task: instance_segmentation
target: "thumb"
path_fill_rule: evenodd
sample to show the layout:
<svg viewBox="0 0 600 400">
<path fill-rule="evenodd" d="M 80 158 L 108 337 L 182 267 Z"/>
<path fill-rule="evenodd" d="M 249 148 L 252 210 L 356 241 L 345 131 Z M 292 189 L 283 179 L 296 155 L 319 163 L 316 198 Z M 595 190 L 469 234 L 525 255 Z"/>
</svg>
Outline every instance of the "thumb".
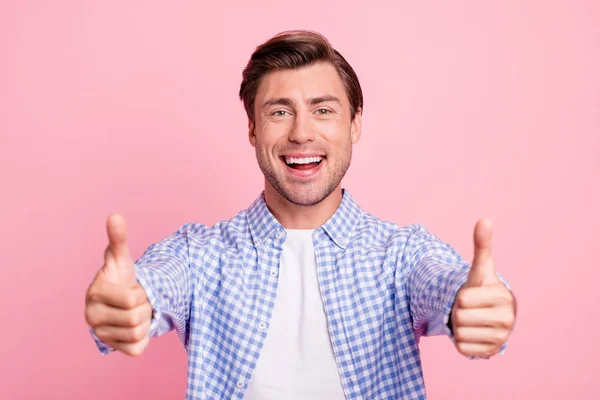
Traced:
<svg viewBox="0 0 600 400">
<path fill-rule="evenodd" d="M 477 223 L 474 230 L 474 259 L 467 280 L 467 286 L 480 286 L 485 284 L 496 283 L 497 277 L 494 264 L 491 253 L 492 227 L 492 223 L 490 219 L 486 218 L 482 218 Z"/>
<path fill-rule="evenodd" d="M 127 230 L 124 218 L 118 214 L 113 214 L 108 217 L 107 224 L 107 231 L 109 242 L 105 255 L 105 271 L 112 282 L 117 284 L 121 284 L 133 287 L 136 284 L 134 263 L 129 251 L 127 240 Z"/>
</svg>

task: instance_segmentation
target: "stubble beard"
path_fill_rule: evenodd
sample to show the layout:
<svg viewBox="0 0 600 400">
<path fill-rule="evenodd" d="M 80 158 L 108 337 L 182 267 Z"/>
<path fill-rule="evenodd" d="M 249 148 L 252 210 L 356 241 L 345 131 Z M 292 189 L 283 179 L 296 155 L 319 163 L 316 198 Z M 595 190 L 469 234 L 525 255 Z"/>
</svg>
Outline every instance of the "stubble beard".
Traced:
<svg viewBox="0 0 600 400">
<path fill-rule="evenodd" d="M 339 185 L 350 166 L 352 155 L 352 145 L 344 152 L 345 156 L 336 165 L 328 164 L 329 174 L 321 178 L 322 184 L 320 181 L 303 184 L 299 183 L 290 184 L 285 181 L 284 172 L 278 173 L 278 169 L 271 167 L 267 157 L 260 154 L 257 147 L 256 155 L 259 166 L 265 177 L 274 189 L 286 200 L 295 205 L 310 207 L 318 204 L 327 198 Z M 327 163 L 330 161 L 328 157 L 325 161 Z"/>
</svg>

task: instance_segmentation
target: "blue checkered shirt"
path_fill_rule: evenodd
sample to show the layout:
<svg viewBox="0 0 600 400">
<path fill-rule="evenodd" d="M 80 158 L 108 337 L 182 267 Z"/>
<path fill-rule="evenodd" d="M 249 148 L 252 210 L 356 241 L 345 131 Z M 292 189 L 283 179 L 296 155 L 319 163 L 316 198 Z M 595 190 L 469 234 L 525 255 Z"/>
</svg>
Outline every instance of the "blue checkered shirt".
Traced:
<svg viewBox="0 0 600 400">
<path fill-rule="evenodd" d="M 469 266 L 451 246 L 441 241 L 418 224 L 405 227 L 381 220 L 362 210 L 345 189 L 342 202 L 332 217 L 313 233 L 319 286 L 327 319 L 327 325 L 343 389 L 347 399 L 425 399 L 426 395 L 418 345 L 420 337 L 439 334 L 452 335 L 447 323 L 457 291 L 466 280 Z M 188 354 L 188 378 L 186 399 L 241 399 L 250 380 L 266 337 L 276 298 L 280 256 L 286 236 L 286 231 L 266 207 L 263 192 L 250 207 L 229 220 L 220 222 L 211 227 L 195 223 L 184 224 L 176 233 L 149 247 L 136 263 L 137 279 L 146 291 L 154 312 L 149 336 L 158 336 L 175 329 Z M 113 350 L 93 335 L 100 350 L 104 354 Z"/>
</svg>

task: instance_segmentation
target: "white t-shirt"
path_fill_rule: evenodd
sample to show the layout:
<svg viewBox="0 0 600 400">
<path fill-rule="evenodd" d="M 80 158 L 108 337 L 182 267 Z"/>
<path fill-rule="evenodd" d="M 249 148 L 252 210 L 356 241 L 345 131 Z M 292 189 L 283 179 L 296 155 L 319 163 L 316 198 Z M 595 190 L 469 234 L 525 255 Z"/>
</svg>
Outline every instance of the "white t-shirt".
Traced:
<svg viewBox="0 0 600 400">
<path fill-rule="evenodd" d="M 276 301 L 266 339 L 243 400 L 345 400 L 326 323 L 326 317 L 317 280 L 316 261 L 312 238 L 313 230 L 291 230 L 286 230 L 287 234 L 281 257 Z"/>
</svg>

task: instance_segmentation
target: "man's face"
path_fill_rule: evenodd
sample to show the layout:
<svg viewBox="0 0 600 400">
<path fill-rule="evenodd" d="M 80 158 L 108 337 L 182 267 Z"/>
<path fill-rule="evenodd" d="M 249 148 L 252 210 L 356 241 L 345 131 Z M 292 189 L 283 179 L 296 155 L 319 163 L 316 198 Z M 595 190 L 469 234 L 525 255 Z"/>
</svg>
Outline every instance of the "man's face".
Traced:
<svg viewBox="0 0 600 400">
<path fill-rule="evenodd" d="M 360 138 L 361 116 L 360 112 L 351 120 L 350 104 L 342 82 L 334 66 L 328 63 L 317 63 L 300 69 L 275 71 L 264 76 L 257 92 L 254 105 L 255 123 L 249 123 L 249 136 L 251 144 L 255 147 L 258 163 L 267 180 L 278 193 L 293 204 L 309 206 L 317 204 L 326 198 L 338 187 L 350 164 L 353 144 Z"/>
</svg>

